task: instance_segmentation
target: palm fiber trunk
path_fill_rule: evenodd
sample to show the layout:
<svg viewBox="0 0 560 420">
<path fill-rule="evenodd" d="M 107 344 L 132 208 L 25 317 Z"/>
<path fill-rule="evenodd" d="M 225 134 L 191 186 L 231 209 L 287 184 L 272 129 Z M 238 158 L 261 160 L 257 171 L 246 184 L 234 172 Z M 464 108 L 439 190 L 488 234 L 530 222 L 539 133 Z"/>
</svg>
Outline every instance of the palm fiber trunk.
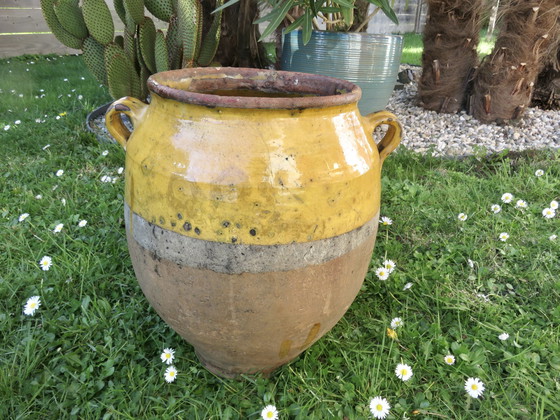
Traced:
<svg viewBox="0 0 560 420">
<path fill-rule="evenodd" d="M 537 76 L 543 68 L 550 54 L 550 50 L 556 43 L 560 30 L 560 5 L 558 0 L 511 0 L 504 5 L 501 30 L 492 53 L 486 57 L 475 75 L 472 98 L 469 105 L 471 114 L 480 121 L 502 123 L 520 118 L 530 103 Z"/>
<path fill-rule="evenodd" d="M 466 96 L 466 86 L 474 68 L 478 63 L 476 48 L 478 44 L 481 25 L 480 15 L 484 4 L 484 0 L 428 0 L 428 17 L 424 31 L 424 51 L 422 57 L 423 72 L 419 82 L 418 97 L 420 105 L 426 109 L 446 113 L 456 113 L 463 108 Z"/>
</svg>

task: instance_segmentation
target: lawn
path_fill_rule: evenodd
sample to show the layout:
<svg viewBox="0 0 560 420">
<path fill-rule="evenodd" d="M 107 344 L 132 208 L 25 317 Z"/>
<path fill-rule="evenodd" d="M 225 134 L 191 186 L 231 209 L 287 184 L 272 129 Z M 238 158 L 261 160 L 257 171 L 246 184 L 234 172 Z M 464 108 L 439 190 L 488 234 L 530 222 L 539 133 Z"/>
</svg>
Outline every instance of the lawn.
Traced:
<svg viewBox="0 0 560 420">
<path fill-rule="evenodd" d="M 334 329 L 293 362 L 277 370 L 271 377 L 249 376 L 236 380 L 220 379 L 202 368 L 192 349 L 157 316 L 144 297 L 136 281 L 128 255 L 123 221 L 124 153 L 118 146 L 100 142 L 85 129 L 84 118 L 93 108 L 110 100 L 107 92 L 94 81 L 79 58 L 47 56 L 0 60 L 0 243 L 0 415 L 7 419 L 172 419 L 259 419 L 264 406 L 275 405 L 281 419 L 371 419 L 370 401 L 379 395 L 391 404 L 389 419 L 557 419 L 560 412 L 560 239 L 560 217 L 543 217 L 543 210 L 555 207 L 560 199 L 560 152 L 534 151 L 457 159 L 438 159 L 401 148 L 387 159 L 383 168 L 382 215 L 391 219 L 393 224 L 381 225 L 369 273 L 354 304 Z M 175 349 L 176 381 L 169 383 L 163 378 L 167 367 L 159 358 L 164 348 Z M 473 399 L 463 387 L 469 378 L 477 378 L 485 385 L 481 396 Z M 380 280 L 375 272 L 388 259 L 397 265 L 386 280 Z M 413 375 L 404 382 L 394 372 L 400 363 L 408 365 Z M 26 306 L 29 297 L 40 297 L 38 308 Z M 47 255 L 53 264 L 45 271 L 39 263 Z M 503 202 L 505 192 L 513 195 L 511 202 Z M 453 355 L 453 365 L 443 359 Z"/>
</svg>

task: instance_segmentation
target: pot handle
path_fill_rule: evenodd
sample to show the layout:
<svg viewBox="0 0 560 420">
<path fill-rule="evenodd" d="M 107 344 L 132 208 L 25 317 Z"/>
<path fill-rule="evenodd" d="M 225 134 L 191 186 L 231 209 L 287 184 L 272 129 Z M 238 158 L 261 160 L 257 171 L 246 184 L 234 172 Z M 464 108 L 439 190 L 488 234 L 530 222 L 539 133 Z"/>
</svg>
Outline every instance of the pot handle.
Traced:
<svg viewBox="0 0 560 420">
<path fill-rule="evenodd" d="M 134 127 L 143 120 L 146 111 L 149 105 L 133 97 L 124 97 L 117 100 L 110 105 L 105 114 L 105 123 L 109 132 L 125 150 L 128 141 L 131 135 L 131 131 L 126 127 L 121 118 L 121 113 L 127 115 L 130 119 Z"/>
<path fill-rule="evenodd" d="M 387 111 L 379 111 L 381 112 L 372 113 L 365 116 L 365 117 L 372 126 L 371 131 L 375 130 L 378 126 L 384 124 L 388 126 L 388 129 L 382 140 L 375 146 L 378 148 L 381 164 L 385 159 L 399 144 L 402 138 L 402 127 L 395 115 Z"/>
</svg>

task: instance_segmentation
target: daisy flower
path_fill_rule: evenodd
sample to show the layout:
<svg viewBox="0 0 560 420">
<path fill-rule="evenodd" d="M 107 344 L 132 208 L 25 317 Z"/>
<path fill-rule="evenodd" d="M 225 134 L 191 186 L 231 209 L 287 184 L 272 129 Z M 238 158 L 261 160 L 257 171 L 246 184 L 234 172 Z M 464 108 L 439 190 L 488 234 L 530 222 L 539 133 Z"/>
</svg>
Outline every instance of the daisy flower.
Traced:
<svg viewBox="0 0 560 420">
<path fill-rule="evenodd" d="M 457 217 L 459 221 L 466 221 L 468 217 L 465 213 L 460 213 Z"/>
<path fill-rule="evenodd" d="M 404 285 L 406 286 L 403 287 L 403 291 L 410 289 L 413 285 L 414 284 L 410 282 Z"/>
<path fill-rule="evenodd" d="M 452 355 L 446 355 L 444 358 L 444 362 L 449 365 L 453 365 L 455 362 L 455 357 Z"/>
<path fill-rule="evenodd" d="M 108 150 L 104 150 L 102 153 L 102 156 L 106 156 L 110 153 L 109 152 Z"/>
<path fill-rule="evenodd" d="M 60 233 L 62 231 L 64 224 L 60 223 L 58 224 L 57 224 L 53 230 L 53 233 Z"/>
<path fill-rule="evenodd" d="M 375 272 L 376 276 L 381 280 L 386 280 L 389 276 L 390 273 L 389 270 L 384 267 L 379 267 Z"/>
<path fill-rule="evenodd" d="M 555 241 L 557 239 L 557 235 L 555 234 L 554 234 L 550 236 L 549 239 L 551 241 Z"/>
<path fill-rule="evenodd" d="M 56 176 L 59 177 L 63 175 L 64 174 L 64 170 L 60 169 L 56 172 Z"/>
<path fill-rule="evenodd" d="M 515 207 L 521 209 L 526 209 L 527 207 L 527 202 L 523 200 L 517 200 Z"/>
<path fill-rule="evenodd" d="M 384 216 L 382 217 L 381 218 L 380 223 L 385 226 L 392 225 L 393 221 L 388 217 Z"/>
<path fill-rule="evenodd" d="M 558 201 L 554 200 L 552 202 L 551 200 L 550 207 L 551 209 L 556 210 L 558 209 L 559 205 Z"/>
<path fill-rule="evenodd" d="M 383 263 L 383 267 L 391 273 L 393 272 L 396 266 L 396 264 L 394 261 L 390 260 L 385 260 Z"/>
<path fill-rule="evenodd" d="M 43 256 L 39 263 L 39 264 L 43 271 L 48 271 L 52 265 L 52 258 L 49 256 Z"/>
<path fill-rule="evenodd" d="M 509 238 L 509 234 L 505 232 L 503 232 L 499 234 L 499 239 L 504 242 L 506 242 Z"/>
<path fill-rule="evenodd" d="M 389 413 L 391 407 L 387 399 L 377 396 L 370 401 L 370 411 L 376 419 L 384 419 Z"/>
<path fill-rule="evenodd" d="M 504 341 L 508 339 L 509 338 L 509 334 L 504 332 L 505 333 L 500 334 L 498 337 L 500 340 Z"/>
<path fill-rule="evenodd" d="M 395 370 L 395 373 L 398 378 L 404 381 L 406 381 L 410 379 L 413 375 L 412 369 L 409 365 L 400 363 L 402 364 L 398 364 Z"/>
<path fill-rule="evenodd" d="M 78 226 L 81 228 L 86 226 L 87 225 L 87 221 L 85 220 L 81 220 L 80 222 L 79 220 Z"/>
<path fill-rule="evenodd" d="M 485 388 L 483 382 L 479 381 L 481 380 L 477 378 L 468 378 L 465 383 L 464 387 L 467 393 L 473 398 L 477 398 L 481 396 Z"/>
<path fill-rule="evenodd" d="M 169 366 L 166 370 L 164 376 L 166 382 L 170 383 L 174 382 L 178 373 L 177 369 L 173 366 Z"/>
<path fill-rule="evenodd" d="M 540 177 L 544 175 L 544 171 L 541 169 L 539 169 L 535 171 L 535 175 L 536 177 Z"/>
<path fill-rule="evenodd" d="M 504 193 L 501 198 L 502 202 L 506 203 L 510 203 L 513 199 L 514 198 L 512 194 L 510 193 Z"/>
<path fill-rule="evenodd" d="M 119 167 L 117 171 L 117 175 L 118 173 L 119 175 L 123 173 L 124 169 L 123 167 Z"/>
<path fill-rule="evenodd" d="M 556 214 L 554 209 L 550 208 L 545 208 L 542 212 L 543 217 L 547 218 L 548 219 L 554 218 Z"/>
<path fill-rule="evenodd" d="M 277 420 L 278 418 L 278 412 L 275 406 L 273 405 L 267 405 L 261 412 L 261 418 L 264 420 Z"/>
<path fill-rule="evenodd" d="M 29 213 L 24 213 L 20 215 L 18 219 L 19 221 L 20 222 L 21 222 L 28 218 L 29 217 Z"/>
<path fill-rule="evenodd" d="M 38 296 L 33 296 L 28 299 L 24 307 L 23 313 L 26 315 L 33 316 L 36 310 L 39 308 L 40 304 L 40 297 Z"/>
<path fill-rule="evenodd" d="M 501 206 L 497 204 L 493 204 L 491 207 L 491 211 L 496 214 L 500 212 L 501 210 Z"/>
<path fill-rule="evenodd" d="M 397 318 L 393 318 L 391 322 L 391 328 L 395 329 L 403 326 L 404 324 L 401 318 L 399 317 L 395 317 Z"/>
<path fill-rule="evenodd" d="M 162 362 L 167 363 L 165 364 L 171 365 L 173 361 L 175 351 L 171 348 L 165 348 L 162 353 L 160 357 Z"/>
<path fill-rule="evenodd" d="M 39 200 L 43 198 L 41 194 L 39 194 L 35 196 L 35 199 Z"/>
</svg>

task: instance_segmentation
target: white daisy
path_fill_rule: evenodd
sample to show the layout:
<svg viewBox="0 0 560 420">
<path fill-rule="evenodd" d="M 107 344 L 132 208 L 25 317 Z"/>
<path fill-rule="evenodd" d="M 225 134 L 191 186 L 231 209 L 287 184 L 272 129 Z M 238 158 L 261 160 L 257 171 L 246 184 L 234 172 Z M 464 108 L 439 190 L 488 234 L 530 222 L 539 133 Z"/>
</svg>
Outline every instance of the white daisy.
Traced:
<svg viewBox="0 0 560 420">
<path fill-rule="evenodd" d="M 174 355 L 175 351 L 171 348 L 165 348 L 160 356 L 160 357 L 162 361 L 163 362 L 169 365 L 171 365 L 174 359 Z"/>
<path fill-rule="evenodd" d="M 539 169 L 535 171 L 535 176 L 540 177 L 544 175 L 544 171 L 541 169 Z"/>
<path fill-rule="evenodd" d="M 465 383 L 464 387 L 467 393 L 473 398 L 477 398 L 481 396 L 485 388 L 483 382 L 479 381 L 481 380 L 477 378 L 468 378 L 466 382 Z"/>
<path fill-rule="evenodd" d="M 60 169 L 56 172 L 56 176 L 59 177 L 63 175 L 64 174 L 64 170 Z"/>
<path fill-rule="evenodd" d="M 166 370 L 164 376 L 166 382 L 170 383 L 174 382 L 178 373 L 177 369 L 173 366 L 169 366 Z"/>
<path fill-rule="evenodd" d="M 5 125 L 4 127 L 4 131 L 7 131 L 11 128 L 10 125 Z"/>
<path fill-rule="evenodd" d="M 123 173 L 124 169 L 123 167 L 119 167 L 117 171 L 117 172 L 119 175 Z"/>
<path fill-rule="evenodd" d="M 449 354 L 444 357 L 444 362 L 449 365 L 453 365 L 455 362 L 455 358 L 454 356 Z"/>
<path fill-rule="evenodd" d="M 461 213 L 457 216 L 459 221 L 466 221 L 468 217 L 465 213 Z"/>
<path fill-rule="evenodd" d="M 62 231 L 64 224 L 60 223 L 58 224 L 57 224 L 53 230 L 53 233 L 60 233 Z"/>
<path fill-rule="evenodd" d="M 504 193 L 501 198 L 501 200 L 505 203 L 509 203 L 513 200 L 514 196 L 510 193 Z"/>
<path fill-rule="evenodd" d="M 550 208 L 545 208 L 542 212 L 543 217 L 547 218 L 548 219 L 554 218 L 556 214 L 554 209 Z"/>
<path fill-rule="evenodd" d="M 399 317 L 395 317 L 397 318 L 393 318 L 390 325 L 391 325 L 391 328 L 395 329 L 403 326 L 404 324 L 401 318 Z"/>
<path fill-rule="evenodd" d="M 498 337 L 500 340 L 504 341 L 508 339 L 509 338 L 509 334 L 504 332 L 505 333 L 500 334 Z"/>
<path fill-rule="evenodd" d="M 387 399 L 377 396 L 370 401 L 370 411 L 376 419 L 384 419 L 389 413 L 391 407 Z"/>
<path fill-rule="evenodd" d="M 29 217 L 29 213 L 24 213 L 20 215 L 18 219 L 19 221 L 20 222 L 21 222 L 28 218 Z"/>
<path fill-rule="evenodd" d="M 39 200 L 43 198 L 41 194 L 39 194 L 35 196 L 35 199 Z"/>
<path fill-rule="evenodd" d="M 381 218 L 380 223 L 385 226 L 392 225 L 393 221 L 388 217 L 384 216 L 382 217 Z"/>
<path fill-rule="evenodd" d="M 78 224 L 79 227 L 81 228 L 86 226 L 87 225 L 87 221 L 85 220 L 80 220 Z"/>
<path fill-rule="evenodd" d="M 39 263 L 40 266 L 43 271 L 48 271 L 52 265 L 52 258 L 49 256 L 43 256 Z"/>
<path fill-rule="evenodd" d="M 558 201 L 554 200 L 550 202 L 550 208 L 554 210 L 557 210 L 559 206 L 559 205 Z"/>
<path fill-rule="evenodd" d="M 102 156 L 106 156 L 110 153 L 109 152 L 108 150 L 104 150 L 102 153 Z"/>
<path fill-rule="evenodd" d="M 515 207 L 521 209 L 526 209 L 527 207 L 528 206 L 526 201 L 522 200 L 517 200 Z"/>
<path fill-rule="evenodd" d="M 384 267 L 380 267 L 376 269 L 375 273 L 377 277 L 381 280 L 386 280 L 389 276 L 390 272 Z"/>
<path fill-rule="evenodd" d="M 63 198 L 62 197 L 61 202 L 63 205 L 64 206 L 66 206 L 66 200 L 67 199 Z"/>
<path fill-rule="evenodd" d="M 277 420 L 278 418 L 278 412 L 275 406 L 273 405 L 267 405 L 261 412 L 261 418 L 264 420 Z"/>
<path fill-rule="evenodd" d="M 554 234 L 550 236 L 549 239 L 551 241 L 555 241 L 557 239 L 557 235 L 555 234 Z"/>
<path fill-rule="evenodd" d="M 406 286 L 403 287 L 403 291 L 410 289 L 413 285 L 414 284 L 410 282 L 404 285 Z"/>
<path fill-rule="evenodd" d="M 29 298 L 26 303 L 24 307 L 23 313 L 26 315 L 33 316 L 36 310 L 39 308 L 40 304 L 40 297 L 38 296 L 34 296 L 30 298 Z"/>
<path fill-rule="evenodd" d="M 497 204 L 493 204 L 491 207 L 491 211 L 496 214 L 500 212 L 501 210 L 501 206 Z"/>
<path fill-rule="evenodd" d="M 509 234 L 505 232 L 503 232 L 499 234 L 499 239 L 504 242 L 506 242 L 509 238 Z"/>
<path fill-rule="evenodd" d="M 404 381 L 406 381 L 410 379 L 413 375 L 412 369 L 409 365 L 405 364 L 398 364 L 395 370 L 395 373 L 398 378 Z"/>
<path fill-rule="evenodd" d="M 388 270 L 390 274 L 391 273 L 392 273 L 396 267 L 396 263 L 394 261 L 390 260 L 385 260 L 383 263 L 384 268 Z"/>
</svg>

